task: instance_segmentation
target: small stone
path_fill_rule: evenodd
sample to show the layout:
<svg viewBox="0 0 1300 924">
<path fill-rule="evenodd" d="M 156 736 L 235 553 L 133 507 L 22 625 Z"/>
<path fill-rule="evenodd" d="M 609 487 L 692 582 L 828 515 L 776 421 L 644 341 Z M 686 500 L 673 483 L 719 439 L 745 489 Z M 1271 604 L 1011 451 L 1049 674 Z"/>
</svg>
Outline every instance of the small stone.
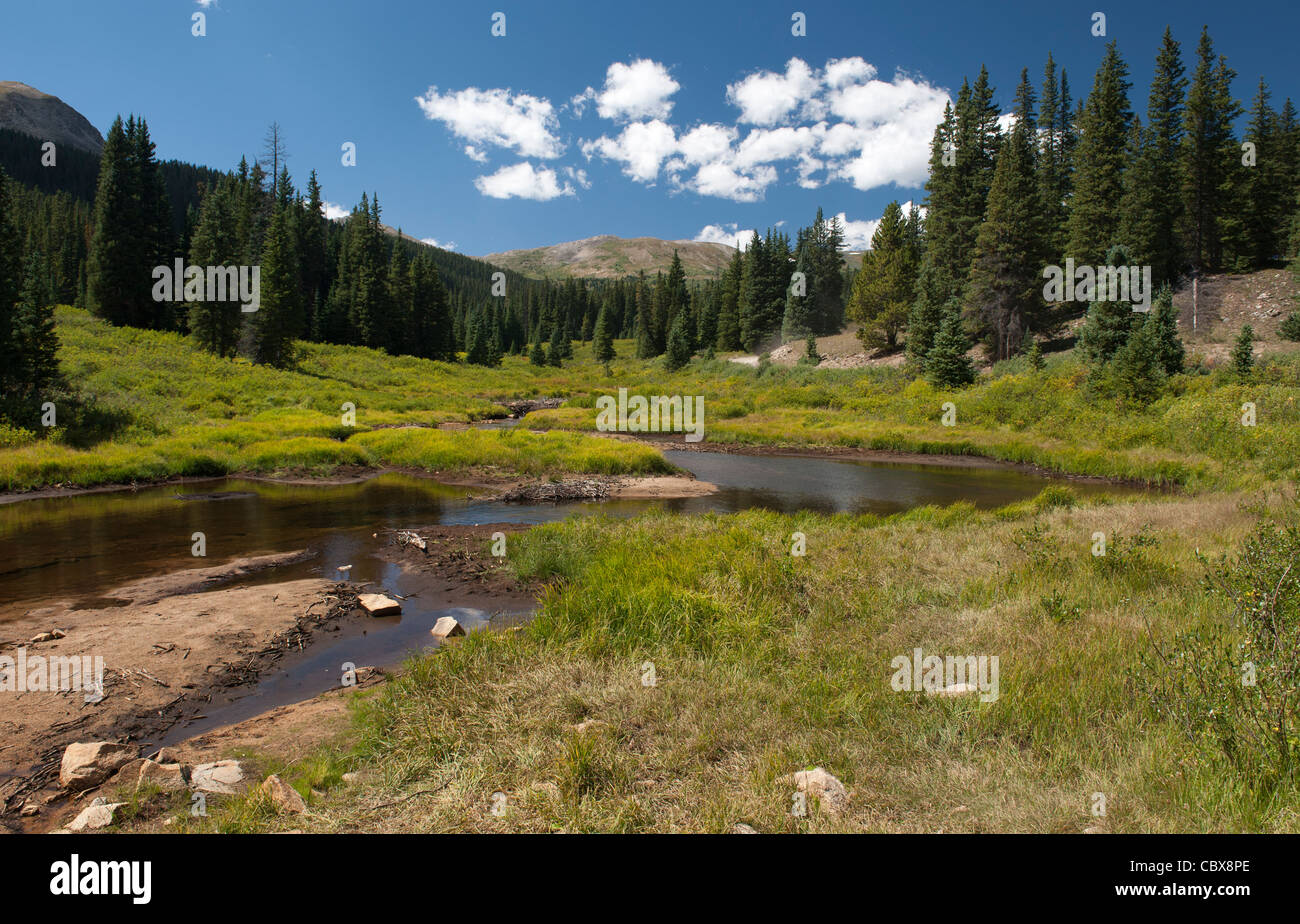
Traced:
<svg viewBox="0 0 1300 924">
<path fill-rule="evenodd" d="M 342 774 L 342 781 L 349 784 L 354 784 L 360 781 L 360 774 L 357 772 L 350 771 Z"/>
<path fill-rule="evenodd" d="M 732 826 L 731 833 L 734 834 L 756 834 L 760 833 L 756 829 L 749 825 L 744 823 L 737 823 Z"/>
<path fill-rule="evenodd" d="M 146 760 L 139 769 L 136 782 L 137 789 L 147 785 L 153 785 L 165 791 L 173 792 L 185 790 L 187 785 L 182 766 L 178 763 L 163 764 L 150 760 Z"/>
<path fill-rule="evenodd" d="M 294 789 L 282 780 L 278 775 L 272 774 L 261 785 L 261 791 L 268 796 L 278 811 L 294 814 L 299 814 L 306 811 L 306 805 L 301 795 Z"/>
<path fill-rule="evenodd" d="M 589 731 L 597 731 L 608 727 L 608 723 L 598 719 L 588 719 L 570 727 L 579 734 L 583 734 Z"/>
<path fill-rule="evenodd" d="M 246 775 L 243 765 L 238 760 L 224 760 L 195 766 L 191 771 L 190 784 L 194 790 L 218 794 L 236 794 L 247 787 Z"/>
<path fill-rule="evenodd" d="M 30 639 L 30 643 L 39 643 L 52 641 L 65 638 L 67 633 L 62 630 L 56 628 L 54 629 L 40 633 Z"/>
<path fill-rule="evenodd" d="M 464 628 L 454 617 L 449 616 L 445 616 L 438 619 L 430 633 L 435 637 L 441 639 L 450 637 L 463 636 L 466 634 Z"/>
<path fill-rule="evenodd" d="M 181 754 L 179 749 L 172 747 L 162 747 L 153 759 L 160 764 L 169 764 L 182 763 Z"/>
<path fill-rule="evenodd" d="M 796 772 L 793 776 L 793 782 L 797 789 L 816 799 L 821 810 L 829 814 L 839 814 L 847 808 L 848 800 L 847 792 L 841 781 L 822 768 L 818 767 L 812 770 Z"/>
<path fill-rule="evenodd" d="M 104 803 L 100 804 L 92 804 L 82 811 L 66 828 L 70 831 L 95 830 L 110 826 L 114 821 L 115 813 L 124 803 Z"/>
<path fill-rule="evenodd" d="M 357 598 L 360 604 L 371 616 L 381 616 L 396 615 L 401 613 L 401 607 L 398 602 L 382 594 L 362 594 Z"/>
<path fill-rule="evenodd" d="M 32 802 L 27 802 L 22 808 L 20 813 L 22 817 L 31 817 L 39 814 L 41 810 L 40 806 Z"/>
<path fill-rule="evenodd" d="M 61 785 L 67 788 L 87 789 L 104 782 L 123 765 L 136 758 L 136 749 L 131 746 L 108 742 L 78 742 L 70 745 L 66 748 L 62 758 L 59 777 Z"/>
<path fill-rule="evenodd" d="M 945 696 L 949 697 L 974 694 L 980 692 L 976 685 L 965 683 L 957 683 L 930 691 L 932 695 Z"/>
<path fill-rule="evenodd" d="M 1089 826 L 1083 830 L 1082 834 L 1102 834 L 1106 833 L 1104 828 L 1100 826 Z"/>
</svg>

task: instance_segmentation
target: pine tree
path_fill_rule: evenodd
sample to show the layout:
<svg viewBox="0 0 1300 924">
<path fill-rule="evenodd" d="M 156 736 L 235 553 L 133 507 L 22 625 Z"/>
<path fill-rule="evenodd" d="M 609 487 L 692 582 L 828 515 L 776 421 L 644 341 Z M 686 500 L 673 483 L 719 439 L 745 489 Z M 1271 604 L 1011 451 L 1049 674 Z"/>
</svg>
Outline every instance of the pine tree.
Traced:
<svg viewBox="0 0 1300 924">
<path fill-rule="evenodd" d="M 1180 233 L 1183 212 L 1179 158 L 1184 136 L 1185 69 L 1182 63 L 1180 47 L 1166 28 L 1149 92 L 1146 129 L 1135 117 L 1128 164 L 1124 176 L 1123 236 L 1137 265 L 1151 265 L 1154 284 L 1175 283 L 1186 264 Z"/>
<path fill-rule="evenodd" d="M 1215 272 L 1222 263 L 1223 247 L 1221 223 L 1229 193 L 1228 179 L 1238 161 L 1238 150 L 1234 142 L 1232 125 L 1241 108 L 1231 94 L 1231 82 L 1235 75 L 1223 56 L 1215 56 L 1208 29 L 1203 29 L 1197 52 L 1197 62 L 1188 92 L 1184 114 L 1185 134 L 1183 141 L 1182 162 L 1185 244 L 1194 273 Z"/>
<path fill-rule="evenodd" d="M 13 217 L 13 205 L 10 189 L 11 184 L 4 170 L 0 168 L 0 417 L 8 416 L 14 410 L 9 406 L 22 381 L 20 368 L 21 352 L 14 339 L 14 315 L 21 289 L 18 260 L 20 253 L 20 245 Z"/>
<path fill-rule="evenodd" d="M 968 302 L 973 324 L 980 333 L 992 359 L 1004 360 L 1018 353 L 1026 331 L 1042 328 L 1046 307 L 1042 297 L 1043 235 L 1034 162 L 1032 99 L 1028 90 L 1027 75 L 1021 76 L 1025 111 L 1005 140 L 998 158 L 987 206 L 986 219 L 980 229 L 969 273 Z"/>
<path fill-rule="evenodd" d="M 222 178 L 214 189 L 204 197 L 190 247 L 189 262 L 198 267 L 239 266 L 241 253 L 236 231 L 236 218 L 234 208 L 234 184 L 230 178 Z M 200 347 L 221 357 L 234 357 L 239 344 L 242 313 L 241 304 L 232 297 L 221 300 L 200 301 L 189 306 L 189 329 Z"/>
<path fill-rule="evenodd" d="M 1166 375 L 1161 364 L 1155 331 L 1154 316 L 1149 318 L 1136 326 L 1124 346 L 1119 349 L 1114 357 L 1110 374 L 1114 388 L 1123 396 L 1135 402 L 1150 403 L 1158 397 Z"/>
<path fill-rule="evenodd" d="M 141 270 L 148 274 L 150 270 L 140 266 L 133 232 L 137 223 L 132 172 L 132 152 L 121 117 L 117 116 L 106 136 L 100 159 L 100 169 L 93 213 L 93 229 L 87 267 L 87 284 L 90 307 L 97 315 L 114 324 L 128 324 L 135 318 Z M 147 282 L 152 275 L 144 275 Z"/>
<path fill-rule="evenodd" d="M 944 320 L 935 338 L 933 346 L 926 358 L 925 369 L 928 379 L 937 388 L 952 389 L 971 384 L 975 379 L 974 367 L 966 354 L 969 345 L 960 325 L 960 318 L 955 314 L 950 314 Z"/>
<path fill-rule="evenodd" d="M 1254 339 L 1254 334 L 1252 326 L 1247 324 L 1242 327 L 1239 338 L 1235 341 L 1231 356 L 1232 366 L 1235 376 L 1242 381 L 1247 381 L 1251 378 L 1255 364 L 1253 351 Z"/>
<path fill-rule="evenodd" d="M 668 371 L 675 371 L 685 366 L 690 360 L 693 354 L 686 325 L 685 318 L 679 316 L 675 322 L 668 338 L 665 363 Z"/>
<path fill-rule="evenodd" d="M 863 254 L 862 265 L 854 280 L 846 312 L 850 319 L 860 322 L 858 336 L 867 347 L 892 350 L 897 347 L 898 337 L 906 325 L 918 277 L 920 257 L 908 223 L 898 202 L 894 201 L 887 205 L 873 234 L 870 249 Z"/>
<path fill-rule="evenodd" d="M 560 367 L 565 356 L 565 342 L 563 324 L 557 320 L 553 327 L 547 353 L 550 364 L 556 367 Z"/>
<path fill-rule="evenodd" d="M 1288 169 L 1278 115 L 1269 104 L 1270 92 L 1262 76 L 1250 112 L 1245 141 L 1255 146 L 1254 166 L 1238 163 L 1233 172 L 1237 193 L 1231 201 L 1239 203 L 1234 223 L 1238 228 L 1236 246 L 1239 269 L 1247 270 L 1268 265 L 1285 250 L 1283 236 L 1293 202 L 1284 182 Z"/>
<path fill-rule="evenodd" d="M 1074 190 L 1071 203 L 1067 252 L 1081 264 L 1099 264 L 1121 228 L 1122 212 L 1123 172 L 1133 116 L 1129 104 L 1128 67 L 1119 55 L 1116 42 L 1108 44 L 1079 122 L 1080 137 L 1074 160 Z"/>
<path fill-rule="evenodd" d="M 732 351 L 741 349 L 740 333 L 739 304 L 744 266 L 742 251 L 738 249 L 734 253 L 720 284 L 720 307 L 718 316 L 717 347 L 719 351 Z"/>
<path fill-rule="evenodd" d="M 290 366 L 296 358 L 295 337 L 302 328 L 302 312 L 299 270 L 287 210 L 277 203 L 265 236 L 260 264 L 260 306 L 255 316 L 256 336 L 255 355 L 257 362 L 282 368 Z"/>
<path fill-rule="evenodd" d="M 603 305 L 596 319 L 593 337 L 593 357 L 597 363 L 607 364 L 616 357 L 608 308 Z"/>
<path fill-rule="evenodd" d="M 805 338 L 812 332 L 814 323 L 813 316 L 815 310 L 813 295 L 809 290 L 810 262 L 809 247 L 800 247 L 796 260 L 795 269 L 796 275 L 789 286 L 782 321 L 781 336 L 783 343 Z M 796 285 L 794 279 L 804 279 L 803 285 Z"/>
<path fill-rule="evenodd" d="M 1078 338 L 1078 349 L 1086 360 L 1096 365 L 1102 365 L 1111 361 L 1115 355 L 1128 341 L 1141 316 L 1133 311 L 1131 303 L 1120 301 L 1093 301 L 1089 307 L 1085 322 Z M 1115 245 L 1105 255 L 1105 263 L 1112 266 L 1128 266 L 1130 258 L 1124 248 Z"/>
<path fill-rule="evenodd" d="M 817 339 L 815 335 L 809 334 L 805 342 L 805 355 L 798 361 L 804 365 L 815 366 L 819 365 L 822 359 L 819 353 L 817 345 Z"/>
<path fill-rule="evenodd" d="M 529 355 L 530 365 L 541 367 L 548 365 L 545 349 L 539 339 L 533 345 Z"/>
<path fill-rule="evenodd" d="M 1183 372 L 1185 360 L 1185 348 L 1178 334 L 1178 312 L 1173 303 L 1173 291 L 1166 283 L 1157 294 L 1148 322 L 1152 329 L 1157 358 L 1162 371 L 1167 375 L 1174 375 Z"/>
<path fill-rule="evenodd" d="M 1025 354 L 1031 369 L 1036 372 L 1040 372 L 1044 370 L 1046 365 L 1044 356 L 1040 345 L 1037 339 L 1030 338 L 1029 343 L 1029 347 Z"/>
<path fill-rule="evenodd" d="M 1040 104 L 1037 165 L 1038 169 L 1038 189 L 1044 237 L 1044 253 L 1051 256 L 1054 262 L 1062 262 L 1067 240 L 1068 199 L 1071 193 L 1071 157 L 1075 141 L 1070 95 L 1064 70 L 1057 76 L 1056 64 L 1050 53 L 1045 67 Z"/>
</svg>

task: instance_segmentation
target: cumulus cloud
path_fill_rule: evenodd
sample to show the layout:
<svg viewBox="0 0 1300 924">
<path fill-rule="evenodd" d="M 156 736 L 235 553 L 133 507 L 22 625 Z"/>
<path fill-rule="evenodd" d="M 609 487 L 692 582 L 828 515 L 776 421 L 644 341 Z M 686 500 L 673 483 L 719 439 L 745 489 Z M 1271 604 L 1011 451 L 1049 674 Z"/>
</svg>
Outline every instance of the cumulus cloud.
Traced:
<svg viewBox="0 0 1300 924">
<path fill-rule="evenodd" d="M 740 121 L 761 125 L 777 124 L 813 100 L 819 88 L 819 81 L 807 63 L 798 58 L 791 58 L 787 63 L 784 75 L 761 70 L 727 87 L 727 100 L 741 109 Z"/>
<path fill-rule="evenodd" d="M 452 251 L 457 250 L 457 245 L 454 241 L 442 242 L 430 237 L 431 238 L 422 238 L 421 242 L 428 245 L 442 249 Z"/>
<path fill-rule="evenodd" d="M 737 223 L 733 223 L 707 225 L 695 235 L 694 240 L 698 242 L 708 242 L 725 244 L 743 251 L 747 248 L 755 231 L 751 229 L 740 229 Z"/>
<path fill-rule="evenodd" d="M 673 128 L 661 120 L 629 124 L 615 139 L 605 136 L 583 143 L 582 152 L 589 159 L 596 155 L 622 164 L 624 174 L 642 183 L 652 183 L 658 178 L 662 163 L 677 150 L 677 140 Z"/>
<path fill-rule="evenodd" d="M 501 199 L 518 198 L 542 201 L 575 194 L 572 185 L 567 183 L 561 186 L 555 171 L 548 168 L 537 169 L 529 162 L 525 161 L 511 166 L 504 167 L 490 175 L 477 177 L 474 182 L 476 187 L 483 195 Z"/>
<path fill-rule="evenodd" d="M 417 103 L 428 119 L 442 122 L 453 134 L 474 146 L 488 144 L 511 150 L 523 157 L 554 158 L 563 154 L 564 146 L 556 135 L 559 123 L 550 100 L 525 94 L 513 94 L 507 89 L 480 89 L 472 87 L 453 92 L 439 93 L 436 86 L 431 86 L 424 95 L 416 98 Z"/>
<path fill-rule="evenodd" d="M 575 113 L 580 116 L 588 102 L 595 101 L 599 117 L 615 120 L 667 119 L 674 105 L 671 98 L 680 87 L 663 64 L 647 59 L 639 59 L 627 64 L 615 62 L 608 67 L 604 86 L 599 92 L 590 86 L 571 101 Z"/>
<path fill-rule="evenodd" d="M 818 69 L 799 58 L 790 58 L 782 72 L 758 70 L 725 87 L 726 99 L 740 111 L 733 123 L 714 122 L 683 126 L 670 121 L 674 95 L 680 87 L 663 64 L 647 59 L 611 63 L 601 90 L 589 87 L 561 110 L 579 116 L 592 104 L 600 116 L 620 124 L 615 132 L 575 142 L 588 162 L 598 158 L 618 165 L 625 177 L 650 186 L 665 181 L 670 189 L 739 202 L 757 202 L 783 174 L 803 188 L 814 189 L 839 180 L 863 191 L 890 185 L 913 188 L 923 183 L 928 171 L 929 141 L 949 99 L 948 91 L 901 71 L 888 80 L 880 79 L 876 66 L 858 56 L 828 60 Z M 553 159 L 564 153 L 556 110 L 548 100 L 501 89 L 468 89 L 440 94 L 433 86 L 418 102 L 427 117 L 441 122 L 465 143 L 464 153 L 479 164 L 488 161 L 483 146 L 501 147 L 528 159 Z M 585 173 L 572 165 L 562 168 L 563 184 L 556 172 L 521 163 L 475 181 L 485 195 L 553 198 L 591 187 Z M 857 230 L 869 235 L 866 221 Z"/>
<path fill-rule="evenodd" d="M 329 220 L 337 220 L 346 218 L 350 215 L 351 210 L 335 203 L 326 201 L 322 203 L 322 210 L 325 218 Z"/>
</svg>

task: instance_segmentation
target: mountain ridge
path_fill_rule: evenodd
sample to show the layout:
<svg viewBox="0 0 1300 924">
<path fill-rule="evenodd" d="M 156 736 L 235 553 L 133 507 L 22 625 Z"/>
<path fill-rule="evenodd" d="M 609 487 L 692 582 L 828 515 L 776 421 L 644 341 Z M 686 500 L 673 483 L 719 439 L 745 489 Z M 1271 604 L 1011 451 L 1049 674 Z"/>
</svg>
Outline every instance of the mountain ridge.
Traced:
<svg viewBox="0 0 1300 924">
<path fill-rule="evenodd" d="M 712 242 L 685 240 L 667 240 L 650 237 L 624 238 L 606 234 L 539 247 L 492 253 L 476 258 L 536 278 L 623 278 L 644 271 L 649 275 L 668 270 L 675 249 L 681 260 L 688 279 L 716 278 L 725 269 L 736 249 L 729 245 Z"/>
<path fill-rule="evenodd" d="M 6 128 L 61 145 L 67 145 L 96 154 L 101 152 L 104 140 L 98 129 L 80 112 L 59 98 L 18 81 L 0 81 L 0 128 Z"/>
</svg>

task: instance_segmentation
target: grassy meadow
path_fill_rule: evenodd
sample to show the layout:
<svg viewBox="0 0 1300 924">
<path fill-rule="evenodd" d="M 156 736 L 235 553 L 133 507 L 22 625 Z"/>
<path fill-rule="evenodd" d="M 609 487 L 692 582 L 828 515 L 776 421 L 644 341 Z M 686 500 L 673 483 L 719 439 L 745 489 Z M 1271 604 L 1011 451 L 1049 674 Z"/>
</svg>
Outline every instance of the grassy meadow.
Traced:
<svg viewBox="0 0 1300 924">
<path fill-rule="evenodd" d="M 619 357 L 607 369 L 591 361 L 589 345 L 579 344 L 564 368 L 534 367 L 521 357 L 507 357 L 499 369 L 435 362 L 361 348 L 302 343 L 297 368 L 285 371 L 209 356 L 180 335 L 109 326 L 78 309 L 59 308 L 60 360 L 70 387 L 53 433 L 0 430 L 0 486 L 11 492 L 55 484 L 83 486 L 244 472 L 325 474 L 341 466 L 402 466 L 441 472 L 485 466 L 508 474 L 651 473 L 670 469 L 654 449 L 593 438 L 596 397 L 626 386 L 631 394 L 704 395 L 706 440 L 770 446 L 830 446 L 982 456 L 1034 464 L 1059 472 L 1130 479 L 1194 489 L 1259 487 L 1300 474 L 1300 354 L 1269 355 L 1248 384 L 1202 366 L 1169 382 L 1164 396 L 1148 408 L 1096 397 L 1087 386 L 1085 369 L 1067 354 L 1050 358 L 1046 370 L 1035 373 L 1022 358 L 997 365 L 972 388 L 944 393 L 894 367 L 841 370 L 738 365 L 722 359 L 700 359 L 672 375 L 657 361 L 633 360 L 631 342 L 618 342 Z M 527 424 L 552 433 L 439 431 L 433 427 L 505 415 L 504 400 L 545 396 L 565 399 L 564 407 L 530 414 Z M 1242 405 L 1256 405 L 1257 426 L 1241 426 Z M 946 401 L 955 405 L 956 426 L 942 424 Z M 355 405 L 355 427 L 342 423 L 344 403 Z"/>
<path fill-rule="evenodd" d="M 1196 361 L 1149 407 L 1096 398 L 1070 354 L 1052 356 L 1041 372 L 1019 359 L 998 365 L 965 391 L 941 392 L 895 368 L 824 370 L 699 359 L 677 374 L 632 358 L 626 341 L 608 370 L 594 363 L 585 344 L 563 369 L 538 368 L 512 356 L 497 370 L 398 358 L 358 348 L 303 345 L 299 366 L 288 373 L 207 357 L 179 336 L 110 328 L 72 308 L 58 311 L 63 364 L 78 401 L 65 428 L 45 439 L 10 431 L 0 452 L 0 481 L 11 489 L 249 471 L 326 473 L 339 465 L 538 474 L 655 472 L 669 469 L 656 449 L 592 436 L 596 397 L 625 386 L 631 394 L 704 395 L 707 440 L 751 445 L 852 447 L 991 456 L 1073 473 L 1140 480 L 1182 489 L 1131 498 L 1078 498 L 1068 487 L 1050 486 L 1037 499 L 982 513 L 965 503 L 884 517 L 750 512 L 728 515 L 570 518 L 513 536 L 506 568 L 545 587 L 536 619 L 518 631 L 474 634 L 412 661 L 384 686 L 356 694 L 350 733 L 295 760 L 253 755 L 299 788 L 311 805 L 307 816 L 278 817 L 260 794 L 216 801 L 207 818 L 189 818 L 178 802 L 175 831 L 728 831 L 741 822 L 761 831 L 1300 831 L 1296 577 L 1278 565 L 1300 557 L 1300 531 L 1290 541 L 1249 539 L 1298 519 L 1293 481 L 1300 472 L 1300 354 L 1271 354 L 1246 382 Z M 920 647 L 926 654 L 997 656 L 1000 694 L 994 701 L 893 690 L 891 661 Z M 817 765 L 836 775 L 851 793 L 846 812 L 792 814 L 790 773 Z M 540 432 L 435 429 L 503 413 L 502 401 L 543 395 L 566 401 L 527 418 Z M 1286 630 L 1258 660 L 1262 698 L 1241 691 L 1241 658 L 1259 643 L 1261 612 Z M 340 425 L 342 403 L 356 404 L 357 427 Z M 793 533 L 806 535 L 806 555 L 790 554 Z M 947 401 L 956 406 L 956 427 L 940 422 Z M 1242 426 L 1245 403 L 1256 405 L 1257 425 Z"/>
</svg>

